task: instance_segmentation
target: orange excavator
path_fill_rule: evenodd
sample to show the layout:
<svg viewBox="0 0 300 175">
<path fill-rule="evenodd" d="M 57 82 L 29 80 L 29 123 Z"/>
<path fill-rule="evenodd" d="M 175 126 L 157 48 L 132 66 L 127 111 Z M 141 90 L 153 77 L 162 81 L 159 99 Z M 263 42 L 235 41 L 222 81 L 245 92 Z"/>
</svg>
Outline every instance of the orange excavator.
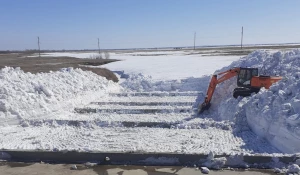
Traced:
<svg viewBox="0 0 300 175">
<path fill-rule="evenodd" d="M 205 100 L 200 106 L 199 104 L 198 113 L 201 113 L 206 110 L 209 109 L 211 100 L 217 84 L 221 83 L 235 76 L 237 76 L 237 84 L 238 88 L 235 88 L 233 93 L 233 97 L 237 98 L 239 96 L 246 97 L 244 96 L 249 96 L 253 93 L 255 93 L 259 92 L 260 88 L 263 87 L 267 89 L 274 83 L 282 79 L 282 77 L 275 77 L 260 75 L 259 77 L 258 72 L 258 68 L 245 68 L 239 67 L 237 68 L 233 68 L 229 70 L 213 75 L 209 84 L 205 99 Z"/>
</svg>

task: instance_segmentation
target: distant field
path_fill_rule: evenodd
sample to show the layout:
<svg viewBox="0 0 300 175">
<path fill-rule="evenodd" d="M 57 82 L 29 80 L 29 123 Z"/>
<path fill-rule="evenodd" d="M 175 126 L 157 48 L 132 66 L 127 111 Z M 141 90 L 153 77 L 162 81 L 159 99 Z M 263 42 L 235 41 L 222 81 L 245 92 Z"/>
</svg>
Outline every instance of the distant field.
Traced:
<svg viewBox="0 0 300 175">
<path fill-rule="evenodd" d="M 197 55 L 202 57 L 211 56 L 243 56 L 247 55 L 255 50 L 267 50 L 272 51 L 285 50 L 289 50 L 293 49 L 300 48 L 300 45 L 294 45 L 273 45 L 251 46 L 247 46 L 242 49 L 236 46 L 222 47 L 216 47 L 196 48 L 194 51 L 193 48 L 175 48 L 141 49 L 109 50 L 104 51 L 109 53 L 113 59 L 90 59 L 90 57 L 82 59 L 76 58 L 79 55 L 88 55 L 89 53 L 96 54 L 98 53 L 95 51 L 47 51 L 46 50 L 42 51 L 42 58 L 31 56 L 37 56 L 36 51 L 0 51 L 0 69 L 6 66 L 15 67 L 19 67 L 26 72 L 36 73 L 39 72 L 43 72 L 56 71 L 62 68 L 68 67 L 79 68 L 91 71 L 97 74 L 105 77 L 109 80 L 118 81 L 118 79 L 114 73 L 107 69 L 103 68 L 93 68 L 90 66 L 97 66 L 102 65 L 120 60 L 124 58 L 125 60 L 129 56 L 132 58 L 147 57 L 151 57 L 155 58 L 162 57 L 179 53 L 183 56 L 193 55 L 197 57 Z M 72 56 L 61 56 L 68 53 L 72 53 Z M 49 56 L 45 55 L 46 53 L 50 53 Z M 59 56 L 54 56 L 57 52 Z M 50 55 L 53 53 L 54 55 Z"/>
<path fill-rule="evenodd" d="M 112 52 L 119 53 L 134 53 L 138 54 L 140 52 L 147 52 L 168 51 L 175 51 L 173 52 L 180 51 L 185 51 L 189 53 L 187 54 L 200 54 L 203 56 L 231 56 L 229 55 L 236 56 L 240 56 L 247 55 L 252 52 L 256 50 L 288 50 L 300 48 L 300 44 L 297 44 L 293 45 L 262 45 L 250 46 L 246 46 L 241 49 L 240 47 L 235 46 L 231 46 L 221 47 L 223 46 L 217 47 L 209 47 L 197 48 L 195 49 L 191 48 L 171 49 L 172 48 L 164 49 L 151 49 L 123 50 L 116 50 Z M 194 50 L 193 52 L 190 50 Z"/>
<path fill-rule="evenodd" d="M 118 60 L 108 59 L 81 59 L 69 57 L 28 57 L 26 57 L 30 55 L 23 53 L 10 53 L 8 54 L 0 54 L 0 68 L 3 68 L 7 66 L 12 67 L 19 67 L 26 72 L 36 73 L 40 72 L 44 72 L 55 71 L 59 70 L 62 68 L 71 67 L 76 68 L 80 68 L 84 70 L 88 70 L 107 78 L 108 80 L 112 80 L 116 82 L 118 81 L 118 78 L 111 71 L 104 68 L 94 68 L 86 67 L 85 65 L 99 66 L 105 64 L 116 61 Z"/>
</svg>

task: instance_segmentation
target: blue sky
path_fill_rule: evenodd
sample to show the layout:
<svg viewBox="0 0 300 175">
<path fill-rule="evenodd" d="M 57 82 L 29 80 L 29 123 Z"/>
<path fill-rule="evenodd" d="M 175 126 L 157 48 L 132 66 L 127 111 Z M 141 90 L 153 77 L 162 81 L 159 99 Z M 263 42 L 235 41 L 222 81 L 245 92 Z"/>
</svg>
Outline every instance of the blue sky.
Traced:
<svg viewBox="0 0 300 175">
<path fill-rule="evenodd" d="M 241 27 L 244 26 L 244 44 L 280 43 L 300 42 L 300 0 L 177 0 L 56 0 L 0 0 L 0 50 L 20 50 L 37 48 L 36 40 L 38 35 L 41 40 L 41 49 L 92 49 L 97 48 L 97 38 L 100 38 L 101 49 L 128 48 L 188 46 L 193 45 L 193 34 L 197 33 L 196 45 L 209 45 L 240 44 Z"/>
</svg>

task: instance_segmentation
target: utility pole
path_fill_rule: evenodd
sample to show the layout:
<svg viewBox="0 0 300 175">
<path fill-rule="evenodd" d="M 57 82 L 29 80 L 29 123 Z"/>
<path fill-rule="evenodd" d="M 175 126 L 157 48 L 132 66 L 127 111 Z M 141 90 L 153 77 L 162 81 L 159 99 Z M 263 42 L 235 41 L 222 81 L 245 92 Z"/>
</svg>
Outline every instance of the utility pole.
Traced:
<svg viewBox="0 0 300 175">
<path fill-rule="evenodd" d="M 194 49 L 195 51 L 195 47 L 196 37 L 196 32 L 194 32 Z"/>
<path fill-rule="evenodd" d="M 242 26 L 241 39 L 241 50 L 243 47 L 243 26 Z"/>
<path fill-rule="evenodd" d="M 38 36 L 38 44 L 39 56 L 40 58 L 40 41 Z"/>
<path fill-rule="evenodd" d="M 99 39 L 98 37 L 98 46 L 99 56 L 101 54 L 100 50 L 100 46 Z"/>
</svg>

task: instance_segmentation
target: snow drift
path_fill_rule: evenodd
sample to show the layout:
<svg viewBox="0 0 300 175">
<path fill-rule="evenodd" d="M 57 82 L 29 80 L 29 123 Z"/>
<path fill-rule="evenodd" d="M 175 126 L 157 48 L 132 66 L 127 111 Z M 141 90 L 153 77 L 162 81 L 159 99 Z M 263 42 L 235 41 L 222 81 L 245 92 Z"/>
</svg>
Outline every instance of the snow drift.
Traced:
<svg viewBox="0 0 300 175">
<path fill-rule="evenodd" d="M 108 92 L 120 90 L 120 86 L 115 83 L 88 71 L 82 71 L 81 69 L 65 68 L 55 72 L 33 74 L 29 73 L 25 73 L 19 68 L 6 67 L 0 70 L 0 125 L 24 124 L 22 119 L 27 119 L 35 117 L 45 117 L 45 115 L 50 115 L 56 111 L 69 110 L 73 110 L 72 106 L 78 103 L 85 103 L 97 97 L 107 95 Z"/>
</svg>

